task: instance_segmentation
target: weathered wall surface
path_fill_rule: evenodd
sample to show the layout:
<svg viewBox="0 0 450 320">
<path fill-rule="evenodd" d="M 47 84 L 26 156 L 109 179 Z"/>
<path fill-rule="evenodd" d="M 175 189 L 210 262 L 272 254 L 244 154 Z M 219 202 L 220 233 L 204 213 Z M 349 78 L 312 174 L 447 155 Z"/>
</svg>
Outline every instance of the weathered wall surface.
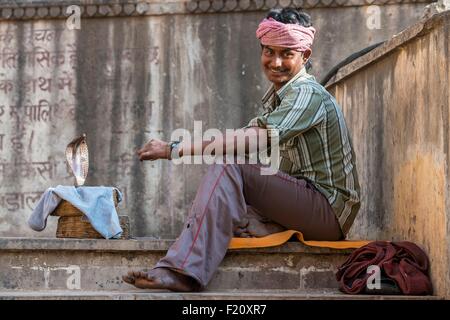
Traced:
<svg viewBox="0 0 450 320">
<path fill-rule="evenodd" d="M 203 130 L 212 127 L 222 129 L 240 127 L 258 112 L 260 98 L 267 86 L 259 67 L 259 45 L 254 36 L 257 25 L 269 7 L 276 5 L 289 5 L 291 1 L 149 1 L 145 3 L 134 1 L 86 1 L 1 1 L 0 11 L 0 236 L 54 236 L 56 222 L 50 217 L 47 229 L 41 233 L 32 232 L 26 225 L 26 221 L 43 191 L 59 184 L 69 185 L 73 183 L 65 168 L 64 149 L 70 140 L 83 132 L 87 133 L 90 156 L 90 170 L 86 185 L 112 185 L 120 187 L 126 196 L 121 211 L 131 217 L 133 236 L 177 237 L 205 166 L 176 166 L 163 161 L 139 163 L 134 155 L 135 149 L 154 136 L 168 140 L 172 131 L 177 128 L 192 129 L 194 120 L 203 120 Z M 312 16 L 318 30 L 313 57 L 313 73 L 320 79 L 332 66 L 354 51 L 389 38 L 417 19 L 428 1 L 350 1 L 292 1 L 297 5 L 303 5 Z M 82 13 L 81 30 L 67 30 L 65 18 L 67 5 L 79 3 Z M 410 183 L 405 180 L 410 167 L 405 167 L 405 178 L 396 183 Z M 368 4 L 380 4 L 374 8 L 368 10 Z M 382 204 L 377 204 L 370 210 L 377 211 Z"/>
<path fill-rule="evenodd" d="M 450 54 L 450 11 L 409 29 L 393 40 L 340 71 L 336 82 L 328 86 L 342 106 L 349 126 L 352 132 L 363 196 L 361 211 L 351 231 L 351 237 L 390 240 L 406 240 L 416 242 L 429 254 L 434 285 L 437 294 L 450 296 L 449 258 L 450 254 L 449 230 L 450 212 L 449 173 L 450 157 L 449 153 L 450 65 L 448 58 Z"/>
</svg>

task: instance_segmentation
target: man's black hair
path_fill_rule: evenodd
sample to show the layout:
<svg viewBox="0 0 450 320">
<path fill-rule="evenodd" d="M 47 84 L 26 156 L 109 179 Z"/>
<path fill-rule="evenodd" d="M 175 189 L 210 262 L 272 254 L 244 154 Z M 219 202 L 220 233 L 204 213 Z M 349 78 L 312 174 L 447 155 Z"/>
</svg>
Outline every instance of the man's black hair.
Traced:
<svg viewBox="0 0 450 320">
<path fill-rule="evenodd" d="M 289 24 L 298 24 L 304 27 L 308 27 L 312 26 L 311 17 L 300 8 L 287 7 L 285 8 L 275 8 L 270 10 L 266 18 L 271 18 L 282 23 Z M 312 65 L 309 59 L 305 65 L 307 71 L 312 70 Z"/>
<path fill-rule="evenodd" d="M 306 13 L 300 9 L 298 9 L 291 7 L 285 8 L 279 8 L 271 9 L 268 14 L 266 18 L 272 18 L 282 23 L 289 24 L 298 24 L 303 26 L 308 27 L 312 26 L 311 17 Z"/>
</svg>

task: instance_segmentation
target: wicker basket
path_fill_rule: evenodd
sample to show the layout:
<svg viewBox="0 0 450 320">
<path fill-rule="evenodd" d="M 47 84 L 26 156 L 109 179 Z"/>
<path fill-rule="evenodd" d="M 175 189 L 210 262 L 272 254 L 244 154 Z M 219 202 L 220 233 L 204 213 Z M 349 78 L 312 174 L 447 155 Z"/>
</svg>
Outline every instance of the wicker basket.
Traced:
<svg viewBox="0 0 450 320">
<path fill-rule="evenodd" d="M 51 214 L 53 216 L 59 216 L 56 233 L 56 238 L 69 238 L 92 239 L 101 239 L 105 238 L 93 228 L 88 219 L 81 211 L 65 200 L 62 200 L 58 206 Z M 120 227 L 124 230 L 120 238 L 121 239 L 130 239 L 130 226 L 128 216 L 119 216 Z M 114 202 L 117 212 L 118 210 L 118 194 L 116 190 L 114 190 Z"/>
<path fill-rule="evenodd" d="M 104 237 L 95 230 L 90 223 L 87 217 L 83 215 L 78 215 L 76 216 L 61 216 L 58 221 L 56 235 L 57 238 L 69 238 L 92 239 L 103 239 Z M 129 221 L 128 216 L 119 216 L 119 221 L 122 228 L 123 232 L 120 239 L 130 239 L 130 232 Z"/>
<path fill-rule="evenodd" d="M 50 215 L 63 217 L 64 216 L 83 216 L 83 213 L 78 209 L 71 204 L 71 203 L 64 200 L 61 200 L 60 204 L 58 206 Z M 118 194 L 116 190 L 114 190 L 114 203 L 117 211 L 118 203 Z"/>
</svg>

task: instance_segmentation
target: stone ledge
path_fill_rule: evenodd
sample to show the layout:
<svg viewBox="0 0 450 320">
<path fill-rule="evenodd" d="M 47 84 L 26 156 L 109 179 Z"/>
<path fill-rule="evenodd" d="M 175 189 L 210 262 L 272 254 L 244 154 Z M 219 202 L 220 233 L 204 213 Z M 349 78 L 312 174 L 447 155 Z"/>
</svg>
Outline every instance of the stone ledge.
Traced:
<svg viewBox="0 0 450 320">
<path fill-rule="evenodd" d="M 0 238 L 0 291 L 5 290 L 64 290 L 68 287 L 67 282 L 71 274 L 78 272 L 80 276 L 79 288 L 86 291 L 128 291 L 131 287 L 122 281 L 121 276 L 131 270 L 147 270 L 163 257 L 172 240 L 139 239 L 133 240 L 107 240 L 40 238 Z M 207 288 L 213 290 L 228 290 L 232 289 L 251 290 L 267 290 L 288 289 L 307 290 L 313 288 L 336 288 L 335 272 L 337 267 L 347 259 L 349 252 L 322 248 L 307 247 L 297 242 L 291 242 L 281 246 L 261 249 L 232 250 L 228 251 Z"/>
<path fill-rule="evenodd" d="M 174 240 L 170 239 L 157 239 L 139 238 L 127 240 L 80 239 L 42 238 L 28 238 L 2 237 L 0 240 L 0 253 L 3 251 L 48 251 L 52 250 L 81 251 L 100 251 L 104 252 L 145 251 L 166 252 Z M 304 245 L 298 242 L 289 242 L 280 246 L 264 248 L 246 249 L 237 249 L 229 250 L 229 252 L 263 253 L 267 254 L 274 253 L 297 253 L 320 254 L 339 254 L 346 255 L 354 251 L 350 249 L 341 250 L 328 248 L 310 247 Z"/>
<path fill-rule="evenodd" d="M 437 26 L 446 21 L 450 21 L 450 11 L 446 11 L 432 16 L 427 20 L 421 21 L 411 26 L 399 33 L 395 35 L 384 43 L 383 44 L 338 70 L 335 76 L 329 80 L 325 87 L 328 89 L 337 84 L 344 79 L 350 76 L 354 73 L 368 66 L 394 51 L 402 48 L 407 43 L 415 38 L 422 36 Z"/>
<path fill-rule="evenodd" d="M 376 5 L 381 6 L 395 4 L 418 3 L 430 3 L 434 0 L 239 0 L 171 0 L 167 1 L 155 0 L 144 1 L 140 0 L 115 0 L 111 1 L 99 0 L 92 0 L 88 2 L 81 0 L 64 0 L 60 1 L 42 0 L 33 1 L 25 0 L 3 0 L 0 4 L 0 20 L 52 19 L 57 18 L 66 18 L 73 13 L 66 10 L 72 5 L 79 6 L 82 18 L 122 16 L 143 16 L 177 14 L 217 13 L 251 11 L 265 11 L 275 6 L 282 7 L 293 5 L 301 7 L 305 9 L 320 8 L 350 7 Z"/>
<path fill-rule="evenodd" d="M 60 300 L 74 300 L 78 299 L 101 300 L 191 300 L 237 300 L 309 300 L 440 300 L 444 298 L 435 296 L 407 296 L 397 295 L 393 296 L 385 295 L 350 295 L 344 294 L 336 290 L 235 290 L 225 290 L 196 293 L 145 292 L 135 290 L 131 291 L 86 291 L 64 290 L 38 291 L 11 291 L 0 291 L 0 300 L 11 300 L 28 299 L 45 300 L 49 299 Z"/>
</svg>

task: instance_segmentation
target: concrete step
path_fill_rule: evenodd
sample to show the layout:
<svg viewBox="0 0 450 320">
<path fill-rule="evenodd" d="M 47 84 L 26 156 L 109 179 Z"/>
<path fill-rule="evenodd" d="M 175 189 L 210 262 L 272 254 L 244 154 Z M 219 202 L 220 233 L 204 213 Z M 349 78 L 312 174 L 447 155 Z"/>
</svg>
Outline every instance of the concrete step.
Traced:
<svg viewBox="0 0 450 320">
<path fill-rule="evenodd" d="M 0 300 L 439 300 L 443 298 L 432 296 L 403 296 L 381 295 L 350 295 L 344 294 L 336 290 L 326 290 L 311 289 L 302 291 L 296 290 L 232 290 L 212 291 L 197 293 L 179 293 L 137 290 L 121 291 L 88 291 L 66 290 L 28 291 L 10 290 L 12 291 L 0 291 Z"/>
<path fill-rule="evenodd" d="M 42 238 L 0 238 L 0 291 L 9 290 L 20 290 L 24 292 L 50 290 L 61 290 L 74 289 L 81 292 L 102 291 L 98 296 L 105 297 L 112 291 L 116 292 L 111 297 L 130 296 L 126 293 L 133 287 L 123 282 L 120 276 L 131 270 L 138 270 L 152 267 L 166 252 L 173 240 L 138 239 L 128 240 L 102 240 Z M 297 242 L 289 242 L 281 246 L 271 248 L 236 250 L 229 250 L 218 271 L 206 289 L 220 291 L 232 289 L 245 290 L 296 290 L 292 297 L 300 297 L 306 289 L 337 289 L 337 283 L 334 276 L 337 267 L 343 263 L 351 251 L 309 247 Z M 134 297 L 138 293 L 134 293 L 129 297 Z"/>
</svg>

